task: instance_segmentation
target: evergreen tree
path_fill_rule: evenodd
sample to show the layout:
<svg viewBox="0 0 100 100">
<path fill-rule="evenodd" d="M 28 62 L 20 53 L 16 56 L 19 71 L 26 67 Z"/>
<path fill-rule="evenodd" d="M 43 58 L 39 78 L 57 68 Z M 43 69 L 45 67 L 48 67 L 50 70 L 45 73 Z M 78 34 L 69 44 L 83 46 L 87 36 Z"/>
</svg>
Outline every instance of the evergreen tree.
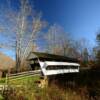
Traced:
<svg viewBox="0 0 100 100">
<path fill-rule="evenodd" d="M 96 38 L 97 42 L 97 48 L 96 59 L 97 65 L 99 68 L 100 64 L 100 33 L 96 35 L 98 36 Z"/>
<path fill-rule="evenodd" d="M 88 61 L 88 54 L 89 56 L 87 48 L 84 48 L 83 55 L 83 59 L 86 64 Z"/>
</svg>

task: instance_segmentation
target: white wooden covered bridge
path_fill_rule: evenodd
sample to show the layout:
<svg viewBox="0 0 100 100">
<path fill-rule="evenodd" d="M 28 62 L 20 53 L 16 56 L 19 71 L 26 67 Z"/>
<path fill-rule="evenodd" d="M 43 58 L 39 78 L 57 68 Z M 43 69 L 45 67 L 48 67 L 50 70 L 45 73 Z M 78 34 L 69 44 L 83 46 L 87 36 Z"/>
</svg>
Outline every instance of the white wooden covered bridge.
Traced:
<svg viewBox="0 0 100 100">
<path fill-rule="evenodd" d="M 75 73 L 79 72 L 79 67 L 80 65 L 77 59 L 67 57 L 63 56 L 56 55 L 44 53 L 38 52 L 31 52 L 28 57 L 27 60 L 28 58 L 29 63 L 31 66 L 32 70 L 36 70 L 41 69 L 42 73 L 44 76 L 53 75 L 61 74 L 70 73 Z"/>
</svg>

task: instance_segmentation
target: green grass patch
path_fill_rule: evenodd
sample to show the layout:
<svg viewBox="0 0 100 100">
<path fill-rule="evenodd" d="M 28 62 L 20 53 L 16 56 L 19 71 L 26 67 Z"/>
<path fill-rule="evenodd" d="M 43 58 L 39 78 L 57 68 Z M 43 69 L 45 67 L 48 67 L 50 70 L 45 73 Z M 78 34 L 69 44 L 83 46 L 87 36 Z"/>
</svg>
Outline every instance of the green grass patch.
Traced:
<svg viewBox="0 0 100 100">
<path fill-rule="evenodd" d="M 4 98 L 0 93 L 0 100 L 4 100 Z"/>
<path fill-rule="evenodd" d="M 11 79 L 7 79 L 7 83 L 11 85 L 23 85 L 31 81 L 35 82 L 37 79 L 38 81 L 40 76 L 19 76 L 21 77 Z M 5 85 L 6 83 L 6 78 L 1 78 L 0 81 L 0 85 Z"/>
<path fill-rule="evenodd" d="M 6 83 L 6 78 L 0 78 L 0 85 L 5 85 Z"/>
<path fill-rule="evenodd" d="M 35 82 L 37 80 L 39 80 L 39 76 L 22 76 L 17 78 L 11 79 L 9 79 L 8 82 L 10 85 L 24 85 L 28 83 L 29 82 L 30 84 L 30 81 Z"/>
</svg>

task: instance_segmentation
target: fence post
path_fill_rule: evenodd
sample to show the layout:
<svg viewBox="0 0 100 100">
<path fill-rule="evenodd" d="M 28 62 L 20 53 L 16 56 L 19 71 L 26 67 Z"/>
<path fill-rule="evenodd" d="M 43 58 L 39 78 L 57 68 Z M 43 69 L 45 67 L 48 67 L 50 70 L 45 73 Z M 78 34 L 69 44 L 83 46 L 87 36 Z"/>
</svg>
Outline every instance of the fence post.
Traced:
<svg viewBox="0 0 100 100">
<path fill-rule="evenodd" d="M 8 84 L 8 74 L 6 74 L 6 81 L 5 82 L 7 86 Z"/>
</svg>

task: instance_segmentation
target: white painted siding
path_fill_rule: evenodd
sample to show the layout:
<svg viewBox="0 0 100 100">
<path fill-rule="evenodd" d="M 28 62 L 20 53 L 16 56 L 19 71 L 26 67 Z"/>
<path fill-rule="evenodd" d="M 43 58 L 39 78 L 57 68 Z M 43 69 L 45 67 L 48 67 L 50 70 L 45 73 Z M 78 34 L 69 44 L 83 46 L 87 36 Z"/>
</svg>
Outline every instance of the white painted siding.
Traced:
<svg viewBox="0 0 100 100">
<path fill-rule="evenodd" d="M 75 73 L 79 72 L 79 68 L 80 65 L 77 63 L 61 62 L 47 61 L 41 62 L 43 61 L 39 61 L 40 66 L 42 71 L 44 75 L 54 75 L 58 74 L 71 73 Z M 60 65 L 64 66 L 63 65 L 67 67 L 68 66 L 77 66 L 78 68 L 76 69 L 69 68 L 67 69 L 58 69 L 54 70 L 56 69 L 52 70 L 46 70 L 46 67 L 51 66 L 62 66 Z"/>
</svg>

